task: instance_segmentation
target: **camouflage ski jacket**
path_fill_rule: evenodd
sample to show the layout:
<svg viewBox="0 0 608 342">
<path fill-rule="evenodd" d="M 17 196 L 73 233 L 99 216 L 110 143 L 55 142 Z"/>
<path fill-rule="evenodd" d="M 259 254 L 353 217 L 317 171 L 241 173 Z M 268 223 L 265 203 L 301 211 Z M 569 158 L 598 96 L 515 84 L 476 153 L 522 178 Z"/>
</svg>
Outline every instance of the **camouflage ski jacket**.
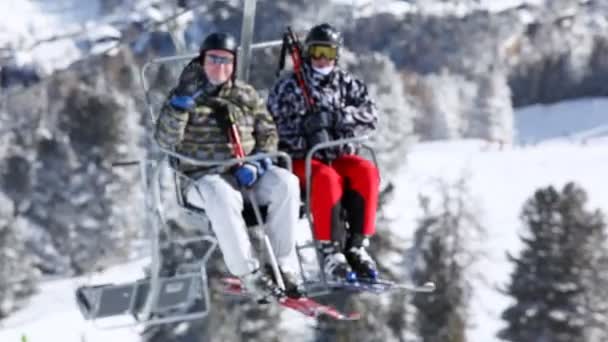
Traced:
<svg viewBox="0 0 608 342">
<path fill-rule="evenodd" d="M 239 81 L 226 83 L 219 90 L 216 95 L 207 95 L 204 91 L 202 96 L 196 97 L 196 108 L 189 112 L 175 109 L 169 103 L 169 99 L 173 96 L 191 96 L 197 91 L 210 85 L 204 76 L 203 69 L 197 60 L 193 60 L 186 67 L 180 76 L 178 86 L 171 91 L 162 108 L 156 123 L 155 137 L 160 146 L 196 159 L 209 160 L 222 160 L 233 158 L 232 148 L 226 127 L 217 121 L 219 111 L 218 106 L 226 106 L 229 110 L 230 115 L 234 118 L 239 132 L 243 149 L 246 155 L 258 152 L 276 152 L 278 139 L 275 125 L 272 118 L 267 112 L 263 101 L 252 86 Z M 186 172 L 205 169 L 191 164 L 180 162 L 180 169 Z"/>
<path fill-rule="evenodd" d="M 335 123 L 333 129 L 329 131 L 332 140 L 357 136 L 368 133 L 375 129 L 378 118 L 375 102 L 370 98 L 366 85 L 349 73 L 337 67 L 331 74 L 324 76 L 313 71 L 310 66 L 304 65 L 304 75 L 310 93 L 314 99 L 317 112 L 328 112 L 332 117 Z M 308 114 L 302 90 L 298 84 L 295 74 L 291 72 L 277 82 L 274 86 L 269 95 L 267 103 L 268 109 L 275 121 L 279 134 L 279 149 L 286 151 L 295 159 L 304 158 L 308 149 L 313 146 L 308 146 L 306 134 L 303 126 Z M 332 159 L 343 153 L 354 153 L 355 145 L 333 150 L 328 159 Z"/>
</svg>

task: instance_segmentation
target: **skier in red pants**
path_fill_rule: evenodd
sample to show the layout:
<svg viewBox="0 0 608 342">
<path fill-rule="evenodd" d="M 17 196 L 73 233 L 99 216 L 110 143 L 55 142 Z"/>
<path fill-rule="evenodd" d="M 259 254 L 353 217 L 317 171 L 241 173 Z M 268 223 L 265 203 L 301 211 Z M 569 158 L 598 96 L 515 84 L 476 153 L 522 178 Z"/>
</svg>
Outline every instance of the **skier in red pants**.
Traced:
<svg viewBox="0 0 608 342">
<path fill-rule="evenodd" d="M 277 125 L 279 136 L 279 148 L 290 154 L 294 160 L 293 170 L 300 180 L 301 187 L 305 186 L 305 165 L 304 158 L 308 150 L 319 143 L 365 134 L 375 129 L 377 121 L 377 112 L 374 102 L 369 97 L 366 85 L 361 81 L 337 66 L 342 39 L 341 34 L 329 24 L 322 24 L 312 28 L 306 37 L 304 51 L 303 75 L 307 89 L 303 90 L 294 72 L 286 75 L 275 84 L 269 95 L 267 106 Z M 333 279 L 343 279 L 354 281 L 359 278 L 376 279 L 377 273 L 376 264 L 366 250 L 370 236 L 374 234 L 379 185 L 379 172 L 372 162 L 355 154 L 358 147 L 350 144 L 317 152 L 314 156 L 312 166 L 311 207 L 314 223 L 314 238 L 319 241 L 326 275 Z M 349 230 L 345 233 L 341 215 L 345 209 Z M 313 111 L 307 105 L 305 96 L 310 96 L 314 101 Z"/>
</svg>

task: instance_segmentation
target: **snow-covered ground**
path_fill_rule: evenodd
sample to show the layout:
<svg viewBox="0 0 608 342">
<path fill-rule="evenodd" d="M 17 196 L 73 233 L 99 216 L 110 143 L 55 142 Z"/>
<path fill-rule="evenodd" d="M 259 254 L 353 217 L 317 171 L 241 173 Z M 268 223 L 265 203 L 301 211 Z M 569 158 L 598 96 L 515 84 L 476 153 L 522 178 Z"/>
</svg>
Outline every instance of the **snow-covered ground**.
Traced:
<svg viewBox="0 0 608 342">
<path fill-rule="evenodd" d="M 396 227 L 400 227 L 404 238 L 410 238 L 421 212 L 418 206 L 418 194 L 424 194 L 437 199 L 437 179 L 453 183 L 461 177 L 469 177 L 468 184 L 474 200 L 472 206 L 479 209 L 482 223 L 487 230 L 487 238 L 475 247 L 485 254 L 471 271 L 474 287 L 471 312 L 470 340 L 476 342 L 498 341 L 494 334 L 504 326 L 499 316 L 509 304 L 509 299 L 496 291 L 496 287 L 503 288 L 509 281 L 512 268 L 506 257 L 506 251 L 517 255 L 521 245 L 517 234 L 523 229 L 518 217 L 525 200 L 529 198 L 538 187 L 553 185 L 560 189 L 568 182 L 574 181 L 587 190 L 589 195 L 589 208 L 600 208 L 608 214 L 608 193 L 605 185 L 608 172 L 608 159 L 605 154 L 608 149 L 608 131 L 596 129 L 608 125 L 608 102 L 605 98 L 567 102 L 550 106 L 535 106 L 518 111 L 516 119 L 522 141 L 550 139 L 533 145 L 507 146 L 503 149 L 483 141 L 448 141 L 420 144 L 414 147 L 408 157 L 408 162 L 396 184 L 396 195 L 392 210 L 397 220 Z M 571 137 L 558 139 L 566 129 Z"/>
<path fill-rule="evenodd" d="M 508 283 L 512 266 L 506 259 L 506 251 L 517 254 L 520 248 L 518 233 L 522 228 L 518 218 L 523 203 L 537 187 L 553 185 L 559 188 L 571 180 L 581 185 L 589 192 L 591 208 L 599 207 L 608 213 L 608 194 L 605 190 L 605 176 L 608 172 L 608 159 L 605 154 L 608 147 L 608 138 L 593 140 L 585 145 L 563 141 L 542 143 L 536 146 L 499 149 L 482 141 L 453 141 L 424 144 L 415 147 L 408 157 L 408 165 L 396 185 L 395 211 L 401 213 L 397 226 L 410 228 L 401 230 L 405 238 L 410 238 L 421 212 L 417 205 L 419 192 L 437 198 L 437 179 L 454 182 L 463 176 L 470 177 L 469 184 L 475 202 L 474 206 L 480 209 L 482 223 L 487 229 L 487 238 L 476 247 L 486 254 L 473 269 L 474 287 L 472 314 L 471 341 L 487 342 L 498 340 L 493 337 L 502 325 L 499 316 L 508 304 L 508 299 L 497 292 L 494 287 L 503 287 Z"/>
<path fill-rule="evenodd" d="M 522 228 L 518 218 L 522 204 L 538 187 L 552 185 L 560 187 L 569 181 L 576 181 L 589 192 L 590 208 L 601 208 L 608 213 L 608 194 L 605 190 L 605 176 L 608 172 L 608 159 L 605 152 L 608 148 L 608 135 L 594 134 L 592 139 L 551 139 L 532 145 L 507 146 L 502 149 L 485 141 L 471 140 L 424 143 L 413 147 L 408 157 L 408 163 L 397 180 L 396 197 L 391 211 L 397 220 L 395 231 L 410 240 L 420 213 L 417 196 L 420 192 L 436 198 L 436 179 L 453 181 L 464 175 L 469 177 L 470 190 L 481 213 L 481 221 L 487 229 L 487 239 L 476 246 L 488 255 L 479 261 L 473 270 L 474 288 L 470 334 L 471 342 L 496 342 L 495 334 L 503 325 L 499 316 L 509 303 L 509 299 L 497 292 L 494 287 L 502 287 L 508 283 L 512 266 L 505 257 L 506 252 L 517 253 L 520 248 L 518 233 Z M 138 333 L 132 329 L 110 331 L 98 330 L 82 319 L 74 301 L 74 291 L 78 285 L 88 281 L 97 284 L 99 280 L 77 278 L 45 283 L 25 308 L 0 323 L 0 342 L 19 341 L 24 333 L 30 341 L 60 341 L 65 342 L 90 341 L 135 341 Z M 518 122 L 535 122 L 534 115 L 542 118 L 545 125 L 535 125 L 530 137 L 523 135 L 519 139 L 552 137 L 556 135 L 543 132 L 543 127 L 559 132 L 568 127 L 577 137 L 594 128 L 589 126 L 579 126 L 580 131 L 572 131 L 572 120 L 584 121 L 585 108 L 601 105 L 604 111 L 608 111 L 608 101 L 596 99 L 570 102 L 547 107 L 527 108 L 519 111 L 517 120 L 520 133 L 529 131 Z M 135 278 L 123 279 L 125 275 L 136 277 L 142 268 L 142 262 L 117 267 L 104 274 L 104 281 L 124 282 Z M 608 115 L 601 120 L 594 121 L 593 127 L 608 125 Z M 301 322 L 295 313 L 287 316 L 290 322 Z"/>
<path fill-rule="evenodd" d="M 516 123 L 517 140 L 521 144 L 535 143 L 542 140 L 567 138 L 576 141 L 600 135 L 604 135 L 608 134 L 608 114 L 605 112 L 608 107 L 608 98 L 590 98 L 570 101 L 566 103 L 551 105 L 537 105 L 529 106 L 519 111 Z"/>
<path fill-rule="evenodd" d="M 126 283 L 143 277 L 143 268 L 150 261 L 143 259 L 115 267 L 101 274 L 96 274 L 83 277 L 45 282 L 41 287 L 39 293 L 32 297 L 26 307 L 4 320 L 0 320 L 0 342 L 20 342 L 24 336 L 28 342 L 46 341 L 77 342 L 104 342 L 108 341 L 121 342 L 139 341 L 139 335 L 135 327 L 110 330 L 105 328 L 110 327 L 108 323 L 93 324 L 83 319 L 75 302 L 75 292 L 78 286 L 108 283 Z M 120 323 L 130 323 L 122 318 Z M 112 320 L 111 324 L 118 324 Z"/>
</svg>

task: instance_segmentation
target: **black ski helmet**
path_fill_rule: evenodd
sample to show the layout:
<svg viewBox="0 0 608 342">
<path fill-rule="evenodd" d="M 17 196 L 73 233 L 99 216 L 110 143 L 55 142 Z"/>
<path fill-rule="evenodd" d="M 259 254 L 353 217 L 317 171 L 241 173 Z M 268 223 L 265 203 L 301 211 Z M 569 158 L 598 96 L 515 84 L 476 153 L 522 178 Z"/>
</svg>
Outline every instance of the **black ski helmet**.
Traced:
<svg viewBox="0 0 608 342">
<path fill-rule="evenodd" d="M 323 23 L 312 28 L 307 35 L 305 41 L 306 45 L 308 46 L 312 44 L 323 44 L 332 45 L 338 47 L 342 46 L 343 42 L 343 38 L 341 33 L 334 27 L 327 23 Z"/>
<path fill-rule="evenodd" d="M 234 67 L 232 78 L 234 82 L 236 76 L 237 70 L 237 66 L 238 44 L 235 38 L 231 35 L 227 33 L 221 32 L 216 32 L 210 34 L 205 38 L 200 47 L 199 52 L 199 57 L 201 64 L 204 63 L 204 59 L 206 51 L 211 50 L 222 50 L 230 52 L 234 55 L 234 62 L 233 69 Z"/>
</svg>

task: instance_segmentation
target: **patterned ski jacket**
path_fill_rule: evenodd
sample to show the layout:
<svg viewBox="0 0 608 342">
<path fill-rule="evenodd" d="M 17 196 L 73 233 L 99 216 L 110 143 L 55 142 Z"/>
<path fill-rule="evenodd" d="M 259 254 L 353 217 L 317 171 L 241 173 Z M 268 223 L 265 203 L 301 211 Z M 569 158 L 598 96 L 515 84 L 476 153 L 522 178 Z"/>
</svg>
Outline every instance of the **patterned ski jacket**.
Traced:
<svg viewBox="0 0 608 342">
<path fill-rule="evenodd" d="M 363 82 L 337 66 L 331 74 L 324 76 L 313 71 L 309 64 L 304 64 L 303 69 L 307 85 L 315 103 L 315 108 L 318 113 L 324 112 L 332 118 L 333 126 L 328 132 L 331 140 L 357 136 L 368 133 L 376 128 L 378 117 L 376 106 L 374 102 L 370 97 L 366 86 Z M 291 72 L 282 78 L 275 84 L 268 97 L 267 106 L 277 125 L 279 136 L 279 149 L 286 151 L 295 159 L 305 158 L 306 153 L 311 147 L 304 126 L 305 121 L 312 115 L 307 110 L 302 90 L 298 84 L 295 73 Z M 314 156 L 322 159 L 331 160 L 344 153 L 355 153 L 356 147 L 352 145 L 325 152 Z"/>
<path fill-rule="evenodd" d="M 196 58 L 188 64 L 180 76 L 178 86 L 171 91 L 162 108 L 156 123 L 155 137 L 160 146 L 194 158 L 206 160 L 222 160 L 233 158 L 232 148 L 227 131 L 217 120 L 220 106 L 226 106 L 231 114 L 235 119 L 245 154 L 277 151 L 278 138 L 275 124 L 266 109 L 263 100 L 252 86 L 239 81 L 227 83 L 209 94 L 205 92 L 200 96 L 196 98 L 196 108 L 190 112 L 178 110 L 169 105 L 169 100 L 173 95 L 190 96 L 200 89 L 213 88 L 205 77 L 202 67 Z M 179 169 L 185 172 L 205 169 L 191 164 L 180 162 Z"/>
</svg>

